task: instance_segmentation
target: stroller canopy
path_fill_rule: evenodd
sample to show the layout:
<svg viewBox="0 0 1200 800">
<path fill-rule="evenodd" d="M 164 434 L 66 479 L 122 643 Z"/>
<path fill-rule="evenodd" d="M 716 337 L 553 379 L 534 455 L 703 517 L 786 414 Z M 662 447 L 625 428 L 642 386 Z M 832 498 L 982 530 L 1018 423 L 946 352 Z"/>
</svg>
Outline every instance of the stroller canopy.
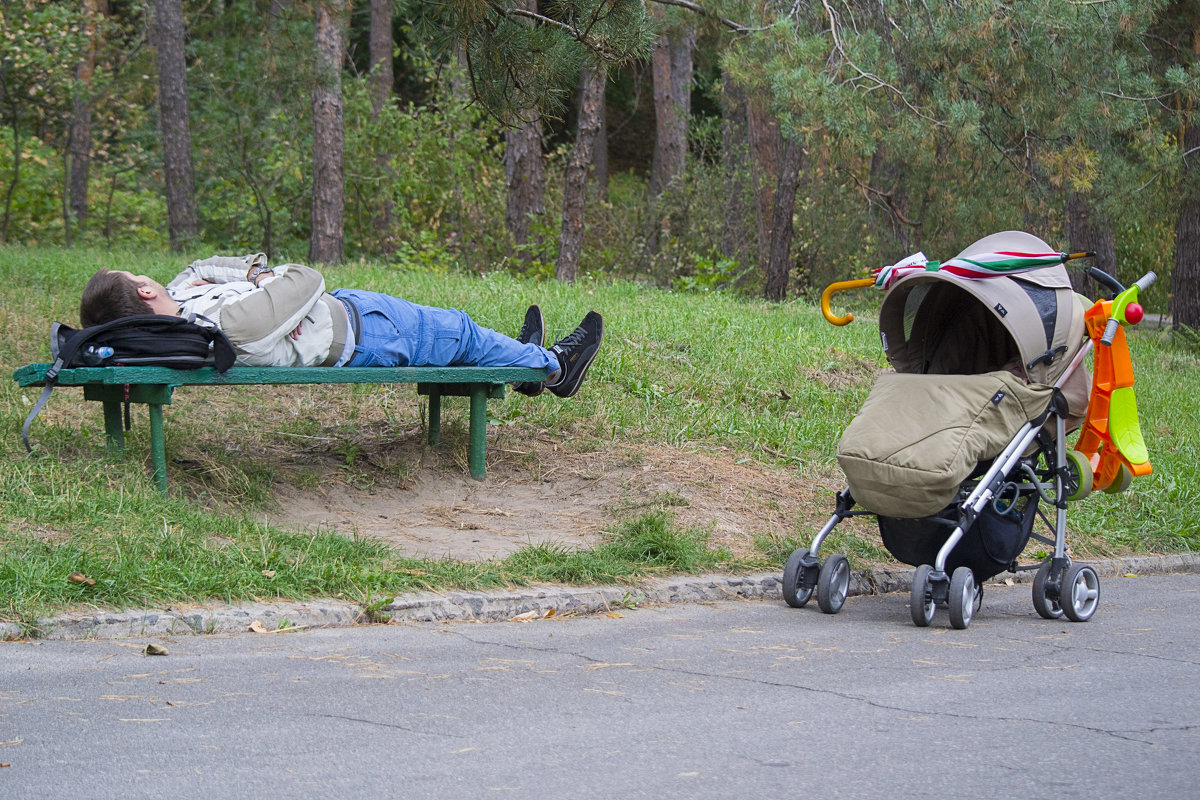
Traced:
<svg viewBox="0 0 1200 800">
<path fill-rule="evenodd" d="M 888 292 L 881 306 L 879 324 L 884 351 L 896 372 L 923 374 L 975 374 L 1006 369 L 1034 383 L 1052 384 L 1060 377 L 1082 344 L 1084 332 L 1084 307 L 1073 290 L 1065 266 L 1059 264 L 1017 274 L 975 279 L 963 278 L 944 271 L 919 272 L 900 279 Z M 1039 238 L 1020 231 L 1005 231 L 978 240 L 956 256 L 961 259 L 988 253 L 1050 253 L 1054 250 Z"/>
</svg>

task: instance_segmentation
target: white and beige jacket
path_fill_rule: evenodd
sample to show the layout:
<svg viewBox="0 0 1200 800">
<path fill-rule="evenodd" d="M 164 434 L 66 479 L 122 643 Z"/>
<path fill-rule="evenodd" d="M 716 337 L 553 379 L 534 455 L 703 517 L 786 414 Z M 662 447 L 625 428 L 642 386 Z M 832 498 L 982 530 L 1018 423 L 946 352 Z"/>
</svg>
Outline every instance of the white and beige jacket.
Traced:
<svg viewBox="0 0 1200 800">
<path fill-rule="evenodd" d="M 212 320 L 234 345 L 238 364 L 254 366 L 334 366 L 344 361 L 353 349 L 346 344 L 351 335 L 347 311 L 341 301 L 326 292 L 323 276 L 312 268 L 296 264 L 277 265 L 256 287 L 245 279 L 250 266 L 266 264 L 266 256 L 260 253 L 237 257 L 216 256 L 193 262 L 166 286 L 171 297 L 182 305 L 181 314 L 197 314 Z"/>
</svg>

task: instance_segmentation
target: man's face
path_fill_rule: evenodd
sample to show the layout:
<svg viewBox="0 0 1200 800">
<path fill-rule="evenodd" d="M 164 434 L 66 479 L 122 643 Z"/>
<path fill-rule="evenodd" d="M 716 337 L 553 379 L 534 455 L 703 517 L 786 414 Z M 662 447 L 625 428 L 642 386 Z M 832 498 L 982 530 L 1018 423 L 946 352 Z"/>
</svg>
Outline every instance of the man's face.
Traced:
<svg viewBox="0 0 1200 800">
<path fill-rule="evenodd" d="M 170 315 L 178 314 L 179 304 L 171 298 L 164 286 L 146 275 L 136 275 L 128 271 L 118 270 L 112 270 L 112 272 L 119 274 L 134 283 L 138 290 L 139 296 L 148 303 L 154 309 L 155 313 Z"/>
</svg>

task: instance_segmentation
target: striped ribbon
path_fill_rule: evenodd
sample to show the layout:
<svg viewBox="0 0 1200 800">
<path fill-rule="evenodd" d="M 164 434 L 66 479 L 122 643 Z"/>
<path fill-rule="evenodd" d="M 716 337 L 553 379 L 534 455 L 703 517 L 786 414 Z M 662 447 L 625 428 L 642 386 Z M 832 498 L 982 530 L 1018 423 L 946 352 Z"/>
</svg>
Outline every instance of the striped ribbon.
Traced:
<svg viewBox="0 0 1200 800">
<path fill-rule="evenodd" d="M 1067 253 L 1052 252 L 1044 253 L 1030 253 L 1015 251 L 1000 251 L 953 258 L 944 262 L 930 261 L 920 251 L 895 264 L 881 268 L 876 275 L 875 287 L 887 291 L 898 279 L 917 272 L 934 271 L 948 272 L 957 276 L 970 279 L 982 279 L 1019 274 L 1045 268 L 1066 262 L 1070 258 Z"/>
</svg>

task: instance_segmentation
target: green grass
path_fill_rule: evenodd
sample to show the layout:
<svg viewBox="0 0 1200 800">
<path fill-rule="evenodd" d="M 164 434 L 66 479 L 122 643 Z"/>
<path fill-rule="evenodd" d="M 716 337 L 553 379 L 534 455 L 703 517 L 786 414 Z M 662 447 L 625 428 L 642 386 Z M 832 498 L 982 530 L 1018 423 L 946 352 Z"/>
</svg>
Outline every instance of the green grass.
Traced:
<svg viewBox="0 0 1200 800">
<path fill-rule="evenodd" d="M 332 398 L 319 387 L 285 392 L 238 387 L 203 394 L 204 406 L 181 388 L 188 412 L 172 414 L 167 433 L 173 496 L 164 502 L 146 476 L 147 435 L 143 423 L 128 434 L 128 456 L 109 456 L 98 411 L 75 391 L 59 390 L 33 428 L 39 454 L 27 456 L 20 442 L 20 425 L 37 393 L 4 380 L 0 447 L 0 617 L 28 621 L 45 612 L 74 606 L 127 607 L 194 601 L 337 596 L 368 603 L 383 595 L 434 587 L 488 588 L 537 582 L 623 582 L 648 574 L 779 567 L 792 546 L 808 544 L 813 531 L 799 529 L 760 535 L 757 556 L 746 562 L 711 546 L 705 533 L 677 525 L 667 500 L 610 530 L 604 544 L 589 552 L 532 546 L 506 559 L 477 563 L 407 559 L 374 540 L 281 531 L 255 521 L 279 468 L 277 455 L 317 439 L 329 440 L 344 479 L 368 490 L 380 473 L 358 448 L 362 437 L 402 437 L 423 425 L 410 387 L 354 386 Z M 816 477 L 837 474 L 833 456 L 840 433 L 858 409 L 883 361 L 869 305 L 856 306 L 856 323 L 837 329 L 824 322 L 814 304 L 798 301 L 778 305 L 719 294 L 680 294 L 622 282 L 583 280 L 572 286 L 496 273 L 481 275 L 411 269 L 395 265 L 356 264 L 325 270 L 329 287 L 352 286 L 399 294 L 419 302 L 464 308 L 481 324 L 514 334 L 529 302 L 541 304 L 551 336 L 568 332 L 591 307 L 605 314 L 605 348 L 589 374 L 587 390 L 568 404 L 513 396 L 489 407 L 494 423 L 531 436 L 544 429 L 578 452 L 627 451 L 650 445 L 726 448 L 735 458 Z M 1166 345 L 1156 333 L 1133 336 L 1139 405 L 1155 472 L 1121 496 L 1098 495 L 1071 508 L 1071 526 L 1087 552 L 1176 552 L 1200 547 L 1200 360 L 1192 349 Z M 194 257 L 209 255 L 0 248 L 0 363 L 8 369 L 47 359 L 50 320 L 75 321 L 78 292 L 96 267 L 110 265 L 167 279 Z M 836 545 L 864 561 L 886 557 L 875 537 L 839 530 Z M 406 481 L 414 465 L 401 460 L 381 465 L 394 481 Z M 296 485 L 319 485 L 323 475 L 315 465 L 296 471 Z M 72 584 L 66 576 L 78 571 L 96 583 Z M 449 419 L 444 437 L 454 439 L 457 422 Z"/>
</svg>

